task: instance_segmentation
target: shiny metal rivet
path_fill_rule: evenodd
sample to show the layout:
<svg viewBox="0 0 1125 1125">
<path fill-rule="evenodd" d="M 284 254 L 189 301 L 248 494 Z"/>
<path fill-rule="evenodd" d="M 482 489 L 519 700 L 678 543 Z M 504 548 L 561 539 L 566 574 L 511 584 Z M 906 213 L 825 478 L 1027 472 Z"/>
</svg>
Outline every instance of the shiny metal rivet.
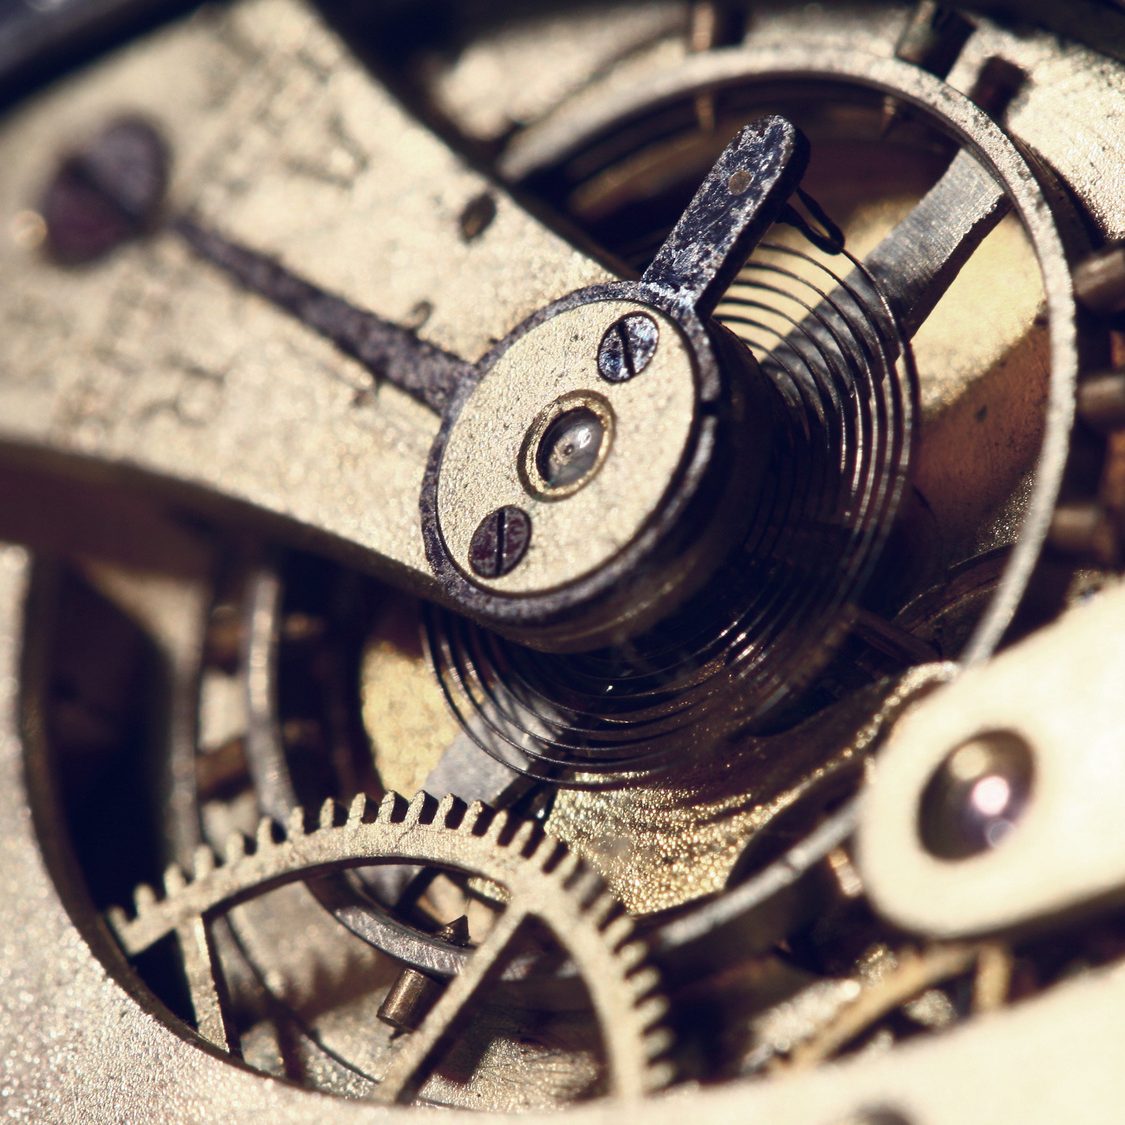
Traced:
<svg viewBox="0 0 1125 1125">
<path fill-rule="evenodd" d="M 483 519 L 472 536 L 469 549 L 469 564 L 474 573 L 483 578 L 496 578 L 507 574 L 515 568 L 525 555 L 531 539 L 531 519 L 527 512 L 515 506 L 505 506 L 492 512 Z"/>
<path fill-rule="evenodd" d="M 650 363 L 655 353 L 659 338 L 659 332 L 656 322 L 645 313 L 632 313 L 620 319 L 604 333 L 598 350 L 598 368 L 602 378 L 613 383 L 625 382 L 640 374 Z"/>
<path fill-rule="evenodd" d="M 968 858 L 999 846 L 1013 830 L 1026 810 L 1031 791 L 1034 769 L 1032 752 L 1025 739 L 1011 731 L 997 730 L 974 737 L 953 750 L 942 762 L 925 787 L 921 800 L 919 827 L 922 843 L 930 853 L 941 859 L 954 860 Z"/>
<path fill-rule="evenodd" d="M 591 409 L 580 406 L 563 414 L 552 422 L 542 437 L 537 455 L 537 468 L 545 483 L 553 488 L 562 488 L 575 484 L 588 476 L 597 464 L 606 433 L 602 419 Z"/>
</svg>

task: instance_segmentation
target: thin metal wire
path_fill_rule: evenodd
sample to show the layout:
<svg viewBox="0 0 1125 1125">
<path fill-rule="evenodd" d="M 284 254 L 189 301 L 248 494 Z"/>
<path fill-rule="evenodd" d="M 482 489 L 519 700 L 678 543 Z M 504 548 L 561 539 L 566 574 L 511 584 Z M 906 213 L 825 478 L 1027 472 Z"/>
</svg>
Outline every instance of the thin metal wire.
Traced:
<svg viewBox="0 0 1125 1125">
<path fill-rule="evenodd" d="M 460 725 L 481 748 L 517 772 L 582 789 L 613 786 L 669 766 L 701 723 L 716 735 L 740 733 L 771 713 L 818 664 L 809 653 L 827 651 L 846 630 L 849 613 L 880 553 L 904 487 L 917 404 L 917 383 L 909 346 L 874 278 L 845 250 L 763 242 L 720 305 L 718 318 L 742 338 L 775 388 L 790 424 L 752 510 L 744 542 L 712 582 L 680 614 L 624 647 L 564 657 L 519 647 L 437 607 L 426 610 L 425 635 L 441 689 Z M 847 278 L 836 273 L 827 250 L 852 268 Z"/>
</svg>

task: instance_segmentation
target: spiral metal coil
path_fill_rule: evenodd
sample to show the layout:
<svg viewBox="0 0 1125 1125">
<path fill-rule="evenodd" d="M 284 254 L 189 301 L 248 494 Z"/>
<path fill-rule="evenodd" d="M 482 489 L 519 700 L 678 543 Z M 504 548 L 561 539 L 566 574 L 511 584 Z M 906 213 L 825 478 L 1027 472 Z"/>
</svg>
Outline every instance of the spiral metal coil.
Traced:
<svg viewBox="0 0 1125 1125">
<path fill-rule="evenodd" d="M 717 318 L 744 341 L 777 393 L 787 419 L 758 495 L 749 496 L 748 533 L 714 579 L 670 620 L 621 647 L 565 657 L 528 650 L 441 609 L 431 609 L 424 624 L 431 657 L 446 699 L 463 728 L 485 751 L 521 773 L 573 786 L 604 787 L 662 769 L 696 746 L 760 729 L 790 704 L 839 647 L 893 521 L 906 480 L 917 405 L 917 382 L 908 344 L 874 279 L 852 255 L 809 245 L 776 226 L 772 242 L 762 243 L 721 302 Z M 851 266 L 845 278 L 832 268 L 840 260 Z"/>
</svg>

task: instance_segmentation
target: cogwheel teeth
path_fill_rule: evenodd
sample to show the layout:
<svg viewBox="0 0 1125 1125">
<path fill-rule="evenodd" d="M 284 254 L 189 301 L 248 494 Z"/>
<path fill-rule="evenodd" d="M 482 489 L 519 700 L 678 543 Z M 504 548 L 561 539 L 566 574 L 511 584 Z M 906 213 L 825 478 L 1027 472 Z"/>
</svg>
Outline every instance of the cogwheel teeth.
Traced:
<svg viewBox="0 0 1125 1125">
<path fill-rule="evenodd" d="M 286 838 L 291 841 L 298 839 L 305 834 L 305 810 L 300 807 L 296 807 L 290 811 L 286 822 L 285 831 Z M 267 833 L 272 844 L 272 823 L 267 819 L 259 826 L 258 837 L 261 842 L 264 830 Z"/>
<path fill-rule="evenodd" d="M 368 820 L 369 801 L 366 795 L 361 793 L 354 797 L 349 807 L 347 822 L 348 826 L 355 827 L 364 823 Z"/>
<path fill-rule="evenodd" d="M 321 807 L 319 815 L 318 827 L 320 830 L 329 829 L 335 826 L 338 820 L 336 820 L 339 807 L 334 799 L 330 797 L 325 800 Z"/>
<path fill-rule="evenodd" d="M 259 823 L 253 847 L 239 834 L 228 839 L 221 863 L 206 846 L 195 851 L 191 879 L 175 864 L 165 873 L 163 898 L 147 885 L 136 888 L 134 917 L 115 907 L 105 915 L 127 954 L 134 957 L 169 935 L 187 933 L 201 918 L 206 923 L 229 906 L 288 882 L 299 882 L 332 870 L 372 863 L 397 863 L 459 871 L 501 886 L 518 917 L 538 918 L 554 933 L 595 996 L 594 1009 L 603 1015 L 603 1037 L 618 1093 L 634 1097 L 661 1087 L 671 1074 L 661 1057 L 668 1044 L 660 1025 L 666 1011 L 657 971 L 647 962 L 647 949 L 637 938 L 632 924 L 595 871 L 537 824 L 448 796 L 439 800 L 421 791 L 409 803 L 397 794 L 387 793 L 372 816 L 372 804 L 363 794 L 353 799 L 346 810 L 330 798 L 320 807 L 316 827 L 308 831 L 304 811 L 297 807 L 287 817 L 283 834 L 268 817 Z"/>
<path fill-rule="evenodd" d="M 192 870 L 194 879 L 199 879 L 211 874 L 217 863 L 215 853 L 206 845 L 200 845 L 194 850 Z"/>
</svg>

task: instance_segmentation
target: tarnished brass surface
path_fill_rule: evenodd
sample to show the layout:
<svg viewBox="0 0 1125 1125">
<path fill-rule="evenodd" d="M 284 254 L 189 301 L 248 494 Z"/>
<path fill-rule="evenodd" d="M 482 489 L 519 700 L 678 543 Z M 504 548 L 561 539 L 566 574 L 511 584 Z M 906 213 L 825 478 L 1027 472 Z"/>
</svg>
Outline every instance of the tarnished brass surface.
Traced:
<svg viewBox="0 0 1125 1125">
<path fill-rule="evenodd" d="M 250 0 L 198 7 L 114 48 L 65 30 L 73 0 L 0 14 L 0 340 L 0 926 L 0 1107 L 16 1121 L 467 1121 L 510 1114 L 564 1122 L 781 1120 L 810 1125 L 1116 1120 L 1125 1097 L 1119 702 L 1125 549 L 1125 358 L 1115 266 L 1125 232 L 1125 12 L 1114 4 L 728 3 L 717 0 L 417 6 Z M 765 113 L 793 121 L 810 143 L 810 168 L 750 261 L 774 266 L 776 289 L 731 286 L 715 324 L 646 306 L 660 337 L 646 370 L 620 383 L 599 374 L 599 345 L 636 301 L 571 295 L 641 274 L 732 136 Z M 804 495 L 834 488 L 875 508 L 902 485 L 895 517 L 850 594 L 812 627 L 778 706 L 755 725 L 707 677 L 756 669 L 775 639 L 745 617 L 740 566 L 762 593 L 851 574 L 846 504 L 820 527 L 799 520 Z M 121 216 L 134 235 L 94 262 L 66 263 L 48 186 L 113 123 L 141 118 L 167 143 L 172 172 L 164 204 Z M 436 564 L 425 490 L 432 484 L 439 540 L 460 580 L 508 610 L 616 567 L 604 614 L 554 607 L 546 629 L 488 633 L 479 605 L 458 649 L 451 577 Z M 628 546 L 663 524 L 701 428 L 716 424 L 722 457 L 697 477 L 688 541 L 662 537 L 654 565 L 622 566 Z M 590 407 L 604 429 L 599 455 L 578 482 L 547 483 L 539 443 L 574 405 Z M 503 507 L 529 515 L 530 549 L 504 574 L 471 563 L 474 535 Z M 581 766 L 586 744 L 628 747 L 633 721 L 655 749 L 612 774 Z M 896 363 L 868 369 L 833 338 L 854 311 Z M 807 383 L 761 360 L 802 334 L 813 354 Z M 905 469 L 866 495 L 846 487 L 897 442 Z M 382 374 L 362 336 L 386 328 L 401 351 Z M 911 406 L 897 415 L 863 382 L 871 370 Z M 687 244 L 688 258 L 725 236 L 722 215 Z M 506 724 L 473 726 L 474 691 L 487 699 Z M 755 409 L 759 375 L 778 427 L 765 433 Z M 83 0 L 110 27 L 131 5 Z"/>
<path fill-rule="evenodd" d="M 121 252 L 103 268 L 63 275 L 42 260 L 36 245 L 20 246 L 20 216 L 33 209 L 55 163 L 58 144 L 81 139 L 125 108 L 151 117 L 167 132 L 175 154 L 169 207 L 194 213 L 227 234 L 271 253 L 323 286 L 472 361 L 534 310 L 570 290 L 607 279 L 604 269 L 561 241 L 408 118 L 386 92 L 373 85 L 304 7 L 281 0 L 205 13 L 100 69 L 73 77 L 35 106 L 8 119 L 0 143 L 12 157 L 0 187 L 0 205 L 14 234 L 0 244 L 4 275 L 20 273 L 19 287 L 6 289 L 0 323 L 8 343 L 0 386 L 0 414 L 7 442 L 167 477 L 264 510 L 367 552 L 424 586 L 428 572 L 417 527 L 417 496 L 438 419 L 392 387 L 380 385 L 318 337 L 196 262 L 171 232 Z M 494 195 L 495 218 L 469 241 L 458 232 L 462 211 L 484 191 Z M 439 239 L 449 245 L 438 261 L 428 250 Z"/>
<path fill-rule="evenodd" d="M 600 301 L 559 314 L 518 339 L 490 370 L 454 422 L 442 461 L 437 493 L 438 521 L 452 557 L 471 579 L 493 590 L 514 595 L 551 590 L 588 575 L 619 553 L 652 518 L 679 468 L 696 423 L 696 388 L 692 357 L 678 327 L 669 317 L 630 302 Z M 580 491 L 561 497 L 536 495 L 527 482 L 525 445 L 537 437 L 536 420 L 543 410 L 565 397 L 577 403 L 581 394 L 599 395 L 608 406 L 613 426 L 604 439 L 608 447 L 604 462 Z M 531 541 L 525 557 L 510 573 L 493 578 L 474 577 L 469 566 L 469 546 L 478 524 L 490 512 L 509 503 L 527 510 L 531 518 Z M 652 361 L 634 379 L 614 384 L 598 376 L 599 342 L 616 322 L 639 310 L 653 317 L 660 335 Z"/>
<path fill-rule="evenodd" d="M 1117 840 L 1120 826 L 1118 791 L 1124 768 L 1115 684 L 1122 674 L 1123 649 L 1119 624 L 1125 609 L 1125 593 L 1118 587 L 1102 592 L 1093 604 L 1078 606 L 1030 639 L 937 692 L 902 718 L 880 757 L 859 832 L 860 868 L 875 906 L 904 928 L 948 938 L 1026 925 L 1120 893 Z M 1025 807 L 1015 808 L 992 846 L 962 859 L 945 859 L 926 850 L 916 825 L 927 782 L 950 752 L 975 740 L 994 740 L 998 734 L 1019 739 L 1029 752 L 1030 790 Z M 1082 653 L 1082 660 L 1067 659 L 1067 653 Z"/>
</svg>

